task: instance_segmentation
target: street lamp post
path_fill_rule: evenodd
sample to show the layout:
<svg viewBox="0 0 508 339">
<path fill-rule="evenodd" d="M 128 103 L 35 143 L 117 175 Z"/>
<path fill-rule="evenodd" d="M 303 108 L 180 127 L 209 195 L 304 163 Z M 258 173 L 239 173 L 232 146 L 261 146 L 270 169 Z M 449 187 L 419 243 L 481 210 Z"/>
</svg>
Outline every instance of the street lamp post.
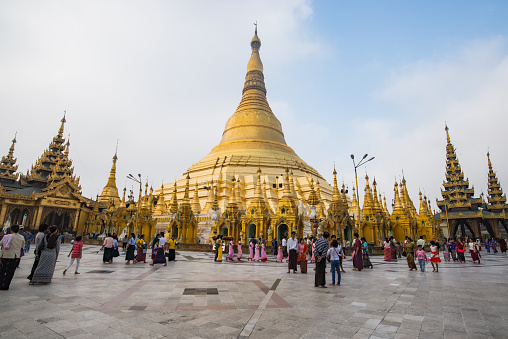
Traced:
<svg viewBox="0 0 508 339">
<path fill-rule="evenodd" d="M 353 162 L 355 173 L 356 192 L 358 205 L 358 218 L 357 216 L 358 221 L 357 230 L 359 234 L 360 238 L 362 236 L 361 227 L 360 207 L 359 192 L 358 187 L 357 172 L 357 168 L 361 166 L 362 166 L 376 157 L 372 157 L 367 160 L 365 160 L 368 156 L 368 154 L 365 154 L 358 164 L 355 163 L 355 158 L 353 154 L 351 154 L 351 158 Z"/>
<path fill-rule="evenodd" d="M 138 201 L 136 205 L 136 211 L 135 228 L 139 235 L 141 233 L 139 229 L 138 230 L 139 224 L 139 220 L 138 222 L 139 216 L 139 210 L 141 202 L 142 188 L 142 182 L 141 178 L 142 178 L 141 174 L 138 174 L 138 178 L 135 177 L 131 174 L 130 174 L 126 177 L 129 179 L 136 182 L 140 185 Z"/>
</svg>

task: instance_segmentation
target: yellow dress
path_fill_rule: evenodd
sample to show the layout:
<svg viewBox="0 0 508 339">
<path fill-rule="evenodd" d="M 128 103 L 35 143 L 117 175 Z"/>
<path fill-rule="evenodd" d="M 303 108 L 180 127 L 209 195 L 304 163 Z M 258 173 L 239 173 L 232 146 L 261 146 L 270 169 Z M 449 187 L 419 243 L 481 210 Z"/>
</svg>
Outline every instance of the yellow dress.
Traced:
<svg viewBox="0 0 508 339">
<path fill-rule="evenodd" d="M 222 260 L 222 242 L 223 241 L 219 240 L 217 242 L 217 248 L 218 252 L 217 261 L 221 262 Z"/>
</svg>

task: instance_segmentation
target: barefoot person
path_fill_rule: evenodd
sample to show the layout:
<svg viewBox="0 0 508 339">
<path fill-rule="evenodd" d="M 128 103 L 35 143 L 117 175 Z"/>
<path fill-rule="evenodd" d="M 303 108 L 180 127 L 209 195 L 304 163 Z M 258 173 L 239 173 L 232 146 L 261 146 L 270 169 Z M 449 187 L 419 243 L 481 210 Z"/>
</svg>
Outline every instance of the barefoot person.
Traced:
<svg viewBox="0 0 508 339">
<path fill-rule="evenodd" d="M 80 259 L 82 258 L 82 249 L 83 247 L 82 236 L 77 236 L 75 240 L 72 245 L 71 251 L 69 252 L 68 256 L 72 257 L 70 262 L 64 270 L 62 275 L 65 275 L 68 269 L 73 265 L 74 261 L 76 261 L 76 265 L 75 274 L 80 274 L 78 271 L 80 263 Z"/>
<path fill-rule="evenodd" d="M 315 273 L 315 287 L 326 288 L 325 269 L 326 271 L 326 259 L 328 251 L 329 245 L 328 240 L 329 234 L 326 230 L 320 239 L 317 240 L 315 247 L 316 268 Z"/>
<path fill-rule="evenodd" d="M 433 272 L 438 272 L 438 263 L 442 262 L 439 256 L 439 248 L 435 242 L 433 241 L 431 241 L 430 252 L 431 250 L 431 258 L 430 260 L 433 268 Z"/>
<path fill-rule="evenodd" d="M 297 261 L 298 245 L 298 241 L 295 237 L 297 232 L 293 231 L 291 233 L 291 238 L 287 240 L 286 244 L 288 252 L 289 259 L 288 264 L 288 272 L 289 274 L 292 269 L 294 273 L 297 273 Z"/>
</svg>

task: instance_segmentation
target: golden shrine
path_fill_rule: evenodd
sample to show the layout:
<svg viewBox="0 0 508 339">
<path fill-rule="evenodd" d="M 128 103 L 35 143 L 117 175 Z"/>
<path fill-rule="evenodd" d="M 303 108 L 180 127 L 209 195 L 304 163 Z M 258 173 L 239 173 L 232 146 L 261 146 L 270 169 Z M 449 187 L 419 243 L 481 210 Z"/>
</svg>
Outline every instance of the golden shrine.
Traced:
<svg viewBox="0 0 508 339">
<path fill-rule="evenodd" d="M 488 190 L 487 203 L 483 197 L 483 193 L 477 198 L 474 197 L 474 186 L 470 188 L 468 179 L 464 180 L 464 176 L 455 151 L 455 148 L 451 142 L 448 125 L 445 127 L 447 140 L 446 151 L 446 179 L 443 183 L 444 190 L 440 190 L 443 200 L 436 199 L 438 207 L 442 210 L 436 216 L 447 223 L 449 236 L 454 237 L 458 235 L 463 236 L 471 236 L 475 238 L 479 238 L 483 235 L 493 238 L 499 238 L 508 234 L 508 206 L 506 203 L 506 197 L 497 178 L 497 176 L 493 169 L 490 157 L 490 153 L 487 153 L 488 165 Z"/>
<path fill-rule="evenodd" d="M 185 243 L 209 243 L 211 238 L 220 234 L 231 236 L 246 243 L 251 238 L 263 237 L 269 241 L 287 236 L 294 230 L 298 237 L 319 233 L 326 230 L 350 241 L 358 223 L 358 201 L 355 195 L 351 203 L 344 186 L 339 190 L 335 169 L 333 187 L 313 168 L 304 162 L 286 143 L 280 122 L 273 113 L 267 101 L 262 62 L 260 56 L 261 43 L 256 30 L 250 44 L 252 49 L 239 106 L 227 122 L 220 142 L 208 155 L 193 165 L 175 182 L 163 185 L 154 192 L 157 197 L 153 217 L 157 222 L 156 231 L 166 230 Z M 400 241 L 407 235 L 414 235 L 418 232 L 428 238 L 432 237 L 435 227 L 427 198 L 420 199 L 420 215 L 415 209 L 407 191 L 405 180 L 401 183 L 401 197 L 396 184 L 394 213 L 390 217 L 384 200 L 384 209 L 376 190 L 376 181 L 372 192 L 367 178 L 365 197 L 361 215 L 360 235 L 365 236 L 370 243 L 381 244 L 382 238 L 393 233 Z"/>
<path fill-rule="evenodd" d="M 2 157 L 0 164 L 0 224 L 4 228 L 14 224 L 24 225 L 26 229 L 37 229 L 41 223 L 59 226 L 61 232 L 77 232 L 79 228 L 83 226 L 88 217 L 90 210 L 90 200 L 82 196 L 78 178 L 73 174 L 74 170 L 69 155 L 70 142 L 63 137 L 65 120 L 65 114 L 57 134 L 42 155 L 25 175 L 16 173 L 18 166 L 14 157 L 14 148 L 17 141 L 16 136 L 13 140 L 7 156 Z"/>
</svg>

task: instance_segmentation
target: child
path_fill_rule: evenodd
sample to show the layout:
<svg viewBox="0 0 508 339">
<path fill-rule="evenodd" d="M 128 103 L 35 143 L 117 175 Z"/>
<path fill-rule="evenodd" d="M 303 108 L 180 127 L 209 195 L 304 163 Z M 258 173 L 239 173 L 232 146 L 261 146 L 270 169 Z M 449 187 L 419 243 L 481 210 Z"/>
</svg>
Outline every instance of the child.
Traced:
<svg viewBox="0 0 508 339">
<path fill-rule="evenodd" d="M 281 262 L 282 264 L 283 256 L 283 252 L 282 245 L 281 247 L 279 244 L 278 249 L 276 260 L 277 262 Z"/>
<path fill-rule="evenodd" d="M 430 260 L 433 267 L 433 272 L 439 273 L 438 272 L 438 263 L 442 262 L 439 256 L 439 248 L 435 242 L 431 240 L 431 244 L 430 248 L 431 252 L 431 256 Z"/>
<path fill-rule="evenodd" d="M 82 246 L 83 248 L 82 236 L 78 236 L 75 240 L 72 245 L 71 251 L 69 252 L 68 257 L 70 256 L 71 260 L 63 272 L 63 275 L 65 275 L 67 271 L 74 262 L 76 259 L 76 267 L 75 274 L 81 274 L 78 272 L 80 261 L 82 257 Z"/>
<path fill-rule="evenodd" d="M 420 267 L 422 273 L 423 272 L 425 271 L 426 256 L 426 253 L 422 245 L 418 245 L 418 249 L 417 249 L 416 253 Z"/>
</svg>

